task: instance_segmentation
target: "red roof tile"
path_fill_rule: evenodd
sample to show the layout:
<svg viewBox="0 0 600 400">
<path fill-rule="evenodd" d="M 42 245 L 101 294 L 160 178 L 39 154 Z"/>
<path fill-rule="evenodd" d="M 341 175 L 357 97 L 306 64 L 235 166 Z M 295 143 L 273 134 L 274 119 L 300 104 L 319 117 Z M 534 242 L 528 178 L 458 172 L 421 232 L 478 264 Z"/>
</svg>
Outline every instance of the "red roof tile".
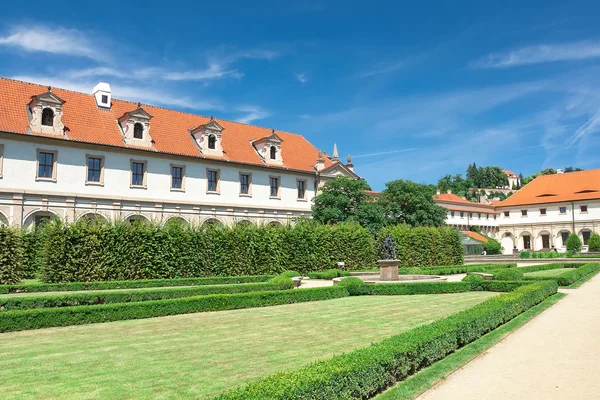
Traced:
<svg viewBox="0 0 600 400">
<path fill-rule="evenodd" d="M 152 116 L 149 133 L 153 141 L 153 148 L 142 150 L 201 158 L 220 159 L 235 162 L 267 166 L 253 148 L 251 141 L 271 135 L 271 129 L 254 126 L 220 119 L 215 119 L 224 128 L 222 136 L 223 157 L 219 157 L 202 155 L 188 131 L 192 128 L 202 125 L 210 121 L 209 117 L 182 112 L 149 105 L 143 105 L 144 110 Z M 98 109 L 93 95 L 53 88 L 52 92 L 64 100 L 62 121 L 67 129 L 67 137 L 56 139 L 131 148 L 125 144 L 116 120 L 123 115 L 138 108 L 136 103 L 112 99 L 112 110 Z M 32 97 L 48 91 L 46 86 L 23 82 L 0 77 L 0 131 L 27 135 L 29 123 L 26 108 Z M 275 131 L 284 142 L 282 149 L 283 166 L 269 166 L 273 168 L 283 168 L 309 172 L 313 172 L 320 151 L 300 135 L 281 131 Z M 331 161 L 325 158 L 325 168 L 332 165 Z M 37 136 L 53 136 L 40 133 L 32 133 Z"/>
<path fill-rule="evenodd" d="M 476 240 L 481 242 L 486 243 L 490 240 L 489 239 L 482 235 L 476 232 L 468 231 L 462 231 L 462 233 Z"/>
</svg>

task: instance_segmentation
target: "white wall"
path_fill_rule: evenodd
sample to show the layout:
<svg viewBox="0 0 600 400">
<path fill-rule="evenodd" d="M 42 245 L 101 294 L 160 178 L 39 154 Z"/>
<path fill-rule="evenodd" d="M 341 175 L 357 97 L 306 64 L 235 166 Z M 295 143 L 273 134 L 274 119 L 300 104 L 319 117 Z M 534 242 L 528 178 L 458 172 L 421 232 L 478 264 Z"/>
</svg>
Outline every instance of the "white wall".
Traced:
<svg viewBox="0 0 600 400">
<path fill-rule="evenodd" d="M 103 147 L 86 148 L 60 145 L 60 143 L 35 143 L 32 136 L 30 142 L 0 139 L 0 145 L 4 145 L 3 175 L 0 181 L 0 188 L 22 190 L 30 192 L 40 191 L 61 194 L 77 194 L 83 196 L 104 196 L 191 203 L 240 206 L 285 210 L 289 209 L 310 211 L 314 192 L 315 176 L 310 174 L 291 173 L 281 170 L 259 168 L 233 164 L 229 165 L 174 157 L 171 159 L 154 156 L 148 153 L 128 153 L 121 151 L 116 151 Z M 58 151 L 57 182 L 36 181 L 36 155 L 38 149 Z M 87 154 L 92 155 L 104 156 L 104 186 L 86 185 L 86 158 Z M 130 159 L 147 161 L 147 188 L 130 188 Z M 185 165 L 185 192 L 174 191 L 170 190 L 170 165 L 172 164 Z M 206 168 L 220 169 L 220 194 L 207 194 Z M 248 197 L 239 195 L 239 175 L 240 171 L 252 173 L 252 196 Z M 269 176 L 280 176 L 280 199 L 270 199 Z M 306 200 L 297 200 L 297 179 L 306 180 Z"/>
</svg>

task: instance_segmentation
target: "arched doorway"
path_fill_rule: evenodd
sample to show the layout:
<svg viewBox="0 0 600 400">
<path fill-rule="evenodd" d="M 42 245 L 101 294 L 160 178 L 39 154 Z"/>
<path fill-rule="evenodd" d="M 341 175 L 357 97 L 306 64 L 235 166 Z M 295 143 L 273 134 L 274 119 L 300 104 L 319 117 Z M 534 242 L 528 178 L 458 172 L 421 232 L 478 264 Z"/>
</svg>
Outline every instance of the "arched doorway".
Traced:
<svg viewBox="0 0 600 400">
<path fill-rule="evenodd" d="M 202 226 L 207 227 L 221 227 L 225 225 L 219 220 L 220 219 L 215 218 L 209 218 L 203 222 Z"/>
<path fill-rule="evenodd" d="M 49 222 L 54 218 L 59 218 L 55 213 L 48 211 L 37 211 L 33 212 L 26 217 L 23 225 L 26 227 L 34 227 L 43 225 Z"/>
<path fill-rule="evenodd" d="M 150 221 L 146 216 L 139 214 L 132 214 L 124 219 L 124 221 L 131 223 L 142 224 L 146 224 L 150 223 Z"/>
<path fill-rule="evenodd" d="M 107 218 L 101 214 L 97 213 L 90 212 L 84 214 L 79 217 L 79 220 L 85 221 L 86 223 L 91 224 L 102 224 L 107 222 Z"/>
<path fill-rule="evenodd" d="M 189 226 L 189 222 L 185 219 L 182 217 L 176 216 L 178 217 L 171 217 L 166 220 L 164 225 L 167 226 L 171 226 L 176 225 L 182 227 L 187 227 Z"/>
<path fill-rule="evenodd" d="M 507 232 L 502 236 L 501 243 L 503 250 L 503 254 L 513 254 L 513 250 L 515 245 L 513 236 L 511 233 Z"/>
</svg>

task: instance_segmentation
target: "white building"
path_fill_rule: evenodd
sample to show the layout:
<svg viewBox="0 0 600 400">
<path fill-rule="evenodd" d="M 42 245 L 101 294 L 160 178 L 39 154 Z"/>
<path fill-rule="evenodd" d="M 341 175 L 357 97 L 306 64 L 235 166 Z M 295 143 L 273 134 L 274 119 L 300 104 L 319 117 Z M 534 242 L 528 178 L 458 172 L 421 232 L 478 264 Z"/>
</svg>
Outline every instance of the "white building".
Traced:
<svg viewBox="0 0 600 400">
<path fill-rule="evenodd" d="M 477 226 L 484 235 L 495 238 L 498 231 L 498 215 L 493 205 L 477 203 L 472 202 L 454 194 L 449 191 L 443 194 L 438 191 L 434 198 L 435 203 L 447 210 L 446 224 L 451 226 L 460 231 L 470 231 L 471 227 Z"/>
<path fill-rule="evenodd" d="M 507 176 L 508 180 L 508 187 L 505 187 L 505 189 L 511 189 L 516 188 L 521 184 L 519 176 L 517 175 L 513 172 L 509 170 L 505 169 L 503 169 L 504 174 Z"/>
<path fill-rule="evenodd" d="M 332 157 L 325 156 L 300 135 L 114 99 L 108 84 L 102 83 L 86 94 L 0 78 L 0 223 L 28 226 L 53 215 L 69 221 L 87 217 L 121 220 L 143 219 L 163 222 L 174 217 L 190 223 L 288 223 L 299 217 L 311 215 L 311 203 L 317 189 L 326 180 L 341 175 L 356 177 L 351 162 L 344 164 L 339 161 L 336 148 Z"/>
<path fill-rule="evenodd" d="M 537 251 L 555 248 L 559 251 L 565 251 L 565 241 L 570 233 L 577 233 L 584 245 L 583 250 L 587 251 L 587 242 L 592 232 L 600 233 L 600 169 L 585 171 L 539 176 L 507 199 L 497 204 L 499 235 L 505 254 L 510 254 L 514 251 L 528 250 Z"/>
</svg>

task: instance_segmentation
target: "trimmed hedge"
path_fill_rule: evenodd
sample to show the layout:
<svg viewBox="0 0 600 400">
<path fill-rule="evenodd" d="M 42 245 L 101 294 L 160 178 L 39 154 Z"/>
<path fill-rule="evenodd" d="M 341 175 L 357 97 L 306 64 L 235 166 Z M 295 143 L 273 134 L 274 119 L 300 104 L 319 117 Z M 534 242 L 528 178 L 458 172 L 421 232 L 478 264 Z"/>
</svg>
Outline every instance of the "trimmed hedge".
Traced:
<svg viewBox="0 0 600 400">
<path fill-rule="evenodd" d="M 501 280 L 514 281 L 519 280 L 523 278 L 523 272 L 516 268 L 511 268 L 513 269 L 503 269 L 496 272 L 494 272 L 493 279 L 496 280 Z"/>
<path fill-rule="evenodd" d="M 512 292 L 495 297 L 469 309 L 428 325 L 422 326 L 374 344 L 369 347 L 360 349 L 323 361 L 314 363 L 294 371 L 277 373 L 258 380 L 243 387 L 229 391 L 216 397 L 221 400 L 288 399 L 341 400 L 370 398 L 400 380 L 439 360 L 508 321 L 556 292 L 558 287 L 555 282 L 540 282 L 521 287 Z"/>
<path fill-rule="evenodd" d="M 280 275 L 270 279 L 267 283 L 274 286 L 280 290 L 293 289 L 294 287 L 294 281 L 290 278 L 286 276 Z"/>
<path fill-rule="evenodd" d="M 240 294 L 224 294 L 139 302 L 38 309 L 8 311 L 0 313 L 0 332 L 17 331 L 53 327 L 138 319 L 192 313 L 261 307 L 331 299 L 345 297 L 349 295 L 347 290 L 342 287 L 327 287 L 310 289 L 244 293 Z"/>
<path fill-rule="evenodd" d="M 285 270 L 294 270 L 304 274 L 310 271 L 326 270 L 342 260 L 349 269 L 373 268 L 375 260 L 375 250 L 373 237 L 368 230 L 356 224 L 321 225 L 310 221 L 300 222 L 293 226 L 274 227 L 237 224 L 231 227 L 209 227 L 196 228 L 173 224 L 163 226 L 152 224 L 133 224 L 120 222 L 97 224 L 89 224 L 81 220 L 72 225 L 53 220 L 44 227 L 44 263 L 42 271 L 44 282 L 64 282 L 151 279 L 189 277 L 277 274 Z"/>
<path fill-rule="evenodd" d="M 255 283 L 265 282 L 274 277 L 276 275 L 259 275 L 257 276 L 210 277 L 200 278 L 162 279 L 150 280 L 130 280 L 126 281 L 86 282 L 57 283 L 53 284 L 38 283 L 11 285 L 0 285 L 0 294 L 17 293 L 68 291 L 99 290 L 140 288 L 209 285 Z"/>
<path fill-rule="evenodd" d="M 391 235 L 393 238 L 397 253 L 397 257 L 400 261 L 400 267 L 416 267 L 446 265 L 455 265 L 463 263 L 464 251 L 458 230 L 448 227 L 419 227 L 415 228 L 404 225 L 386 227 L 379 232 L 377 241 L 379 249 L 378 255 L 381 257 L 383 241 L 386 236 Z"/>
<path fill-rule="evenodd" d="M 355 277 L 346 277 L 341 279 L 338 286 L 346 288 L 350 296 L 354 296 L 367 294 L 371 291 L 369 287 L 362 279 Z"/>
<path fill-rule="evenodd" d="M 600 263 L 587 263 L 578 268 L 568 268 L 563 274 L 556 276 L 550 276 L 546 277 L 540 276 L 526 276 L 523 278 L 530 281 L 533 280 L 543 280 L 548 281 L 548 280 L 557 282 L 559 286 L 568 286 L 583 277 L 590 274 L 600 270 Z"/>
<path fill-rule="evenodd" d="M 370 289 L 370 294 L 375 295 L 407 295 L 430 294 L 459 293 L 472 291 L 471 285 L 469 283 L 457 282 L 416 282 L 414 283 L 383 284 L 367 285 Z"/>
<path fill-rule="evenodd" d="M 340 270 L 338 269 L 329 269 L 326 271 L 322 271 L 312 272 L 308 273 L 309 278 L 312 279 L 318 279 L 331 280 L 335 278 L 345 276 L 349 276 L 349 272 Z"/>
<path fill-rule="evenodd" d="M 0 226 L 0 284 L 11 284 L 18 283 L 23 277 L 23 266 L 24 262 L 23 253 L 23 245 L 21 236 L 19 231 L 14 228 Z"/>
<path fill-rule="evenodd" d="M 422 268 L 422 273 L 429 275 L 449 275 L 472 272 L 489 272 L 489 271 L 507 268 L 516 268 L 517 265 L 514 263 L 509 264 L 488 264 L 466 265 L 460 265 L 448 266 L 434 267 Z"/>
<path fill-rule="evenodd" d="M 290 281 L 282 285 L 270 283 L 255 283 L 231 285 L 184 287 L 179 287 L 168 289 L 148 289 L 113 291 L 89 293 L 78 293 L 59 295 L 35 296 L 17 296 L 0 298 L 0 311 L 19 310 L 41 308 L 47 308 L 77 306 L 116 303 L 138 302 L 165 299 L 169 299 L 218 294 L 230 294 L 292 289 L 294 283 Z"/>
<path fill-rule="evenodd" d="M 519 270 L 524 273 L 541 271 L 546 270 L 550 270 L 564 268 L 577 268 L 585 264 L 581 263 L 565 262 L 567 263 L 556 263 L 544 264 L 534 265 L 523 267 L 519 267 Z"/>
</svg>

